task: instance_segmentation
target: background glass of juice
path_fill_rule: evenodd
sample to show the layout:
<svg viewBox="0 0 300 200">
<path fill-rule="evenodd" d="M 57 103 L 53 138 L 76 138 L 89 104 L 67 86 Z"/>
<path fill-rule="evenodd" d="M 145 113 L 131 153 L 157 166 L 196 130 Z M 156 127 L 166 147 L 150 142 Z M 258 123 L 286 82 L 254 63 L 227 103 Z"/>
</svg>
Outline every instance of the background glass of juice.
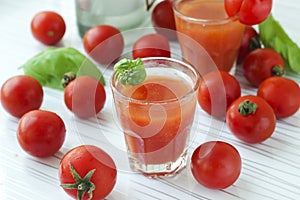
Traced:
<svg viewBox="0 0 300 200">
<path fill-rule="evenodd" d="M 196 94 L 199 82 L 199 74 L 193 67 L 181 61 L 170 58 L 151 57 L 142 59 L 147 72 L 147 79 L 139 85 L 127 87 L 123 85 L 112 77 L 111 84 L 117 116 L 123 130 L 127 148 L 130 166 L 133 171 L 137 171 L 149 177 L 164 176 L 170 176 L 175 174 L 186 166 L 187 154 L 187 145 L 191 127 L 193 123 L 196 103 Z"/>
<path fill-rule="evenodd" d="M 191 39 L 199 43 L 207 52 L 220 70 L 229 71 L 235 66 L 238 52 L 243 35 L 245 25 L 241 24 L 238 19 L 238 16 L 230 17 L 226 13 L 223 0 L 174 0 L 173 5 L 177 32 L 183 58 L 199 70 L 200 74 L 202 75 L 208 72 L 205 68 L 208 56 L 195 53 L 195 48 L 191 41 Z"/>
</svg>

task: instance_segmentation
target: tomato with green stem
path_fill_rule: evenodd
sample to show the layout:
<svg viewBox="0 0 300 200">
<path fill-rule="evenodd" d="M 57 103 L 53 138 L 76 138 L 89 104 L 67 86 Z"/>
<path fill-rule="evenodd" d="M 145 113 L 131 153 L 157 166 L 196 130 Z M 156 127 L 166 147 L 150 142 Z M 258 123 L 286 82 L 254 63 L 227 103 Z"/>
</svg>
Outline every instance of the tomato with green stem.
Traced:
<svg viewBox="0 0 300 200">
<path fill-rule="evenodd" d="M 65 33 L 66 29 L 66 25 L 64 20 L 62 16 L 59 14 L 55 12 L 51 11 L 44 11 L 37 13 L 33 18 L 31 22 L 31 30 L 33 35 L 36 39 L 44 44 L 49 45 L 53 45 L 57 43 L 61 40 Z"/>
<path fill-rule="evenodd" d="M 234 16 L 238 14 L 240 22 L 247 25 L 255 25 L 260 23 L 266 19 L 269 15 L 272 9 L 272 0 L 259 0 L 261 1 L 253 0 L 225 0 L 224 2 L 226 11 L 229 16 Z"/>
<path fill-rule="evenodd" d="M 245 29 L 241 43 L 238 54 L 238 58 L 237 61 L 238 63 L 242 63 L 245 57 L 252 51 L 256 49 L 261 48 L 261 43 L 259 35 L 257 31 L 251 26 L 246 26 Z"/>
<path fill-rule="evenodd" d="M 213 189 L 223 189 L 228 187 L 232 185 L 238 178 L 240 174 L 242 165 L 241 157 L 237 149 L 229 143 L 221 141 L 210 141 L 202 144 L 195 149 L 192 155 L 191 160 L 191 170 L 193 175 L 197 182 L 206 187 Z"/>
<path fill-rule="evenodd" d="M 63 157 L 60 162 L 59 169 L 59 178 L 61 185 L 65 192 L 71 196 L 75 199 L 81 200 L 94 199 L 103 199 L 111 193 L 116 183 L 117 175 L 117 171 L 115 163 L 111 156 L 99 147 L 92 145 L 82 145 L 74 148 L 68 151 Z"/>
<path fill-rule="evenodd" d="M 248 143 L 259 143 L 264 141 L 270 137 L 273 133 L 275 129 L 276 123 L 276 117 L 274 112 L 271 106 L 262 98 L 258 96 L 250 95 L 246 95 L 248 96 L 243 96 L 234 101 L 228 109 L 226 115 L 226 122 L 229 128 L 234 135 L 241 140 Z"/>
<path fill-rule="evenodd" d="M 245 58 L 243 62 L 243 72 L 247 80 L 253 85 L 257 87 L 261 84 L 261 82 L 270 77 L 275 76 L 280 76 L 284 75 L 284 69 L 285 69 L 284 65 L 284 61 L 282 57 L 279 53 L 274 50 L 270 48 L 260 48 L 250 52 Z"/>
<path fill-rule="evenodd" d="M 24 151 L 33 156 L 38 157 L 47 157 L 52 155 L 56 153 L 62 146 L 64 142 L 66 133 L 66 128 L 64 122 L 61 117 L 53 112 L 44 110 L 33 110 L 23 115 L 19 121 L 17 129 L 17 138 L 20 145 Z"/>
<path fill-rule="evenodd" d="M 18 75 L 12 77 L 5 81 L 1 88 L 1 103 L 4 109 L 11 115 L 18 118 L 22 117 L 26 113 L 32 110 L 39 109 L 43 101 L 43 89 L 41 85 L 37 80 L 30 76 L 26 75 Z"/>
<path fill-rule="evenodd" d="M 81 118 L 88 118 L 94 116 L 100 112 L 103 108 L 106 100 L 106 92 L 104 87 L 96 78 L 89 76 L 80 76 L 71 81 L 66 87 L 64 91 L 64 101 L 67 108 L 71 111 L 77 116 Z"/>
<path fill-rule="evenodd" d="M 298 84 L 294 81 L 290 79 L 283 77 L 271 77 L 262 82 L 259 87 L 257 91 L 257 95 L 261 97 L 267 101 L 270 104 L 274 111 L 277 118 L 284 118 L 289 117 L 296 113 L 299 109 L 300 105 L 300 88 Z"/>
</svg>

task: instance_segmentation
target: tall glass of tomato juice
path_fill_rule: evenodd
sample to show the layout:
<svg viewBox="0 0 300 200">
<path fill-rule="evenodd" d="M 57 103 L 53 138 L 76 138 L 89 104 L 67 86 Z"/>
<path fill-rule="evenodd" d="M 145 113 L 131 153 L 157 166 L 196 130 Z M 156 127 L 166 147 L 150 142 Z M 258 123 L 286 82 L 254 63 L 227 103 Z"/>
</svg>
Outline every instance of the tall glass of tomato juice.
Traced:
<svg viewBox="0 0 300 200">
<path fill-rule="evenodd" d="M 220 70 L 229 71 L 235 66 L 239 47 L 243 36 L 245 25 L 239 22 L 238 16 L 228 17 L 225 9 L 223 0 L 173 0 L 173 6 L 177 32 L 183 58 L 199 70 L 201 75 L 206 74 L 209 70 L 205 69 L 206 63 L 209 58 L 205 55 L 201 55 L 195 51 L 194 45 L 191 45 L 190 38 L 199 43 L 207 52 Z"/>
<path fill-rule="evenodd" d="M 143 59 L 144 64 L 147 74 L 145 81 L 138 85 L 127 87 L 123 85 L 112 77 L 111 84 L 117 116 L 123 130 L 127 147 L 129 162 L 131 169 L 150 177 L 165 176 L 171 176 L 175 174 L 185 167 L 187 159 L 188 140 L 194 116 L 199 78 L 198 72 L 191 66 L 181 61 L 171 58 L 153 57 Z"/>
</svg>

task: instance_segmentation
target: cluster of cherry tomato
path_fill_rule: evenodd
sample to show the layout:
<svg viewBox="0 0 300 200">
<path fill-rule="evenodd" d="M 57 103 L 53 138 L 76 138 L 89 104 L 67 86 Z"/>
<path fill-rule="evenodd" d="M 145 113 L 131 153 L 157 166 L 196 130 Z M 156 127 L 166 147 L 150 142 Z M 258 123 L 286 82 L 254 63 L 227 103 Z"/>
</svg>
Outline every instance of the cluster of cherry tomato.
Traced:
<svg viewBox="0 0 300 200">
<path fill-rule="evenodd" d="M 49 111 L 40 109 L 43 101 L 44 92 L 40 83 L 32 77 L 25 75 L 19 75 L 10 78 L 1 86 L 1 104 L 6 111 L 13 116 L 19 119 L 17 130 L 17 141 L 23 150 L 32 156 L 42 158 L 54 155 L 62 146 L 65 140 L 66 132 L 66 127 L 62 118 L 56 113 Z M 117 172 L 115 164 L 111 157 L 99 147 L 87 145 L 83 145 L 74 148 L 67 152 L 61 160 L 59 170 L 59 177 L 65 191 L 76 199 L 78 195 L 83 195 L 83 199 L 88 199 L 89 192 L 92 192 L 95 199 L 102 199 L 110 193 L 115 185 Z M 96 114 L 102 109 L 105 102 L 105 91 L 103 85 L 95 78 L 88 76 L 81 76 L 70 82 L 64 90 L 64 99 L 66 106 L 76 115 L 82 118 L 86 118 Z M 79 185 L 84 186 L 84 190 L 73 190 Z M 86 166 L 91 167 L 92 173 L 88 170 Z"/>
<path fill-rule="evenodd" d="M 241 96 L 241 87 L 237 79 L 229 73 L 224 71 L 214 71 L 204 75 L 200 81 L 198 92 L 198 102 L 201 108 L 208 114 L 220 119 L 224 119 L 230 130 L 237 138 L 244 142 L 251 144 L 260 143 L 271 137 L 276 127 L 277 119 L 289 117 L 296 113 L 299 109 L 300 105 L 300 87 L 296 82 L 288 78 L 284 77 L 284 62 L 280 54 L 272 49 L 264 48 L 259 45 L 259 35 L 251 25 L 246 28 L 239 54 L 239 62 L 245 76 L 251 86 L 257 88 L 257 94 Z M 193 152 L 191 167 L 197 181 L 202 184 L 210 188 L 220 189 L 228 186 L 234 183 L 240 172 L 241 162 L 238 156 L 238 152 L 230 147 L 231 145 L 227 143 L 223 144 L 223 152 L 218 154 L 218 142 L 213 144 L 208 143 L 200 146 Z M 211 149 L 209 156 L 203 156 Z M 204 168 L 209 165 L 209 169 Z M 199 151 L 204 148 L 203 152 Z M 215 144 L 216 147 L 212 148 Z"/>
<path fill-rule="evenodd" d="M 257 92 L 257 96 L 259 96 L 266 100 L 272 107 L 276 118 L 285 118 L 291 116 L 298 111 L 299 107 L 299 85 L 294 81 L 285 77 L 285 63 L 283 57 L 279 53 L 274 50 L 270 48 L 265 48 L 260 44 L 259 35 L 256 31 L 252 26 L 247 26 L 245 30 L 244 37 L 241 46 L 239 54 L 239 62 L 242 68 L 244 76 L 250 84 L 254 87 L 258 88 Z"/>
<path fill-rule="evenodd" d="M 280 55 L 272 49 L 264 48 L 259 48 L 249 53 L 245 58 L 242 64 L 244 74 L 246 78 L 253 87 L 257 87 L 257 95 L 249 95 L 241 97 L 241 88 L 239 83 L 233 75 L 223 71 L 214 71 L 204 75 L 200 82 L 198 97 L 199 104 L 204 111 L 213 116 L 221 118 L 225 116 L 229 127 L 235 135 L 244 141 L 251 143 L 258 143 L 263 141 L 271 136 L 275 128 L 276 118 L 282 118 L 289 117 L 296 113 L 299 109 L 300 103 L 300 89 L 298 84 L 294 81 L 285 77 L 281 77 L 282 73 L 276 73 L 272 74 L 273 69 L 278 67 L 280 70 L 284 70 L 284 64 Z"/>
<path fill-rule="evenodd" d="M 272 7 L 272 0 L 257 1 L 247 0 L 225 0 L 225 7 L 229 16 L 239 15 L 240 22 L 247 25 L 239 52 L 238 59 L 238 63 L 242 66 L 245 77 L 251 85 L 258 88 L 256 95 L 249 95 L 241 96 L 242 93 L 240 85 L 236 78 L 227 72 L 221 71 L 210 72 L 201 78 L 198 93 L 198 102 L 200 106 L 205 112 L 214 117 L 224 119 L 232 133 L 240 140 L 251 144 L 260 143 L 268 139 L 274 132 L 276 125 L 276 119 L 290 117 L 298 111 L 300 106 L 300 86 L 294 81 L 284 77 L 284 62 L 281 56 L 275 50 L 261 47 L 259 35 L 252 26 L 260 23 L 268 17 Z M 201 184 L 209 188 L 218 189 L 226 188 L 234 183 L 239 176 L 241 169 L 241 159 L 238 151 L 229 143 L 218 141 L 203 143 L 193 152 L 191 160 L 191 170 L 196 180 Z"/>
<path fill-rule="evenodd" d="M 65 140 L 67 130 L 64 121 L 59 115 L 54 112 L 40 109 L 43 102 L 44 92 L 41 84 L 36 80 L 30 76 L 24 75 L 19 75 L 10 78 L 4 82 L 1 88 L 1 103 L 4 109 L 11 115 L 19 119 L 17 130 L 17 140 L 21 148 L 31 156 L 43 158 L 53 155 L 61 148 Z M 83 145 L 74 148 L 68 151 L 61 160 L 59 168 L 59 178 L 63 188 L 66 192 L 76 199 L 90 199 L 93 195 L 93 199 L 103 199 L 111 192 L 116 182 L 117 172 L 115 164 L 110 155 L 105 152 L 99 147 L 88 145 Z M 101 111 L 104 106 L 106 99 L 106 93 L 103 85 L 95 78 L 88 76 L 80 76 L 67 84 L 64 90 L 64 101 L 67 108 L 80 118 L 88 118 L 95 115 Z M 34 16 L 31 23 L 31 28 L 33 36 L 39 41 L 46 45 L 51 45 L 55 44 L 61 40 L 65 32 L 66 27 L 63 19 L 59 14 L 49 11 L 43 11 Z"/>
</svg>

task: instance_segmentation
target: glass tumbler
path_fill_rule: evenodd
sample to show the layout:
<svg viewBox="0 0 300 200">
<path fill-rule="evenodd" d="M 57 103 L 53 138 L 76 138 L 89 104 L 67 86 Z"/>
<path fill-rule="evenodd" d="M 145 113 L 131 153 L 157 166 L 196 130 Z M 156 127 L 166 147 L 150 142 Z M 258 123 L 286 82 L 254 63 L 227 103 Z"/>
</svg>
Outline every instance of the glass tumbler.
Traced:
<svg viewBox="0 0 300 200">
<path fill-rule="evenodd" d="M 178 38 L 181 47 L 182 55 L 187 61 L 191 63 L 199 70 L 201 75 L 207 73 L 207 69 L 205 69 L 206 63 L 208 58 L 207 55 L 201 56 L 203 55 L 197 53 L 191 40 L 198 42 L 207 52 L 215 63 L 219 70 L 223 70 L 228 72 L 235 66 L 238 52 L 243 35 L 245 26 L 239 22 L 238 16 L 228 17 L 225 8 L 223 0 L 174 0 L 173 4 L 176 28 L 179 33 Z"/>
<path fill-rule="evenodd" d="M 117 117 L 123 130 L 128 153 L 129 163 L 132 170 L 139 172 L 149 177 L 166 176 L 172 176 L 178 172 L 186 166 L 187 157 L 188 141 L 194 118 L 195 109 L 197 98 L 197 91 L 199 83 L 199 73 L 191 66 L 181 61 L 172 58 L 156 57 L 143 58 L 144 65 L 147 73 L 146 80 L 140 84 L 135 86 L 124 86 L 112 76 L 111 81 L 111 85 Z"/>
</svg>

